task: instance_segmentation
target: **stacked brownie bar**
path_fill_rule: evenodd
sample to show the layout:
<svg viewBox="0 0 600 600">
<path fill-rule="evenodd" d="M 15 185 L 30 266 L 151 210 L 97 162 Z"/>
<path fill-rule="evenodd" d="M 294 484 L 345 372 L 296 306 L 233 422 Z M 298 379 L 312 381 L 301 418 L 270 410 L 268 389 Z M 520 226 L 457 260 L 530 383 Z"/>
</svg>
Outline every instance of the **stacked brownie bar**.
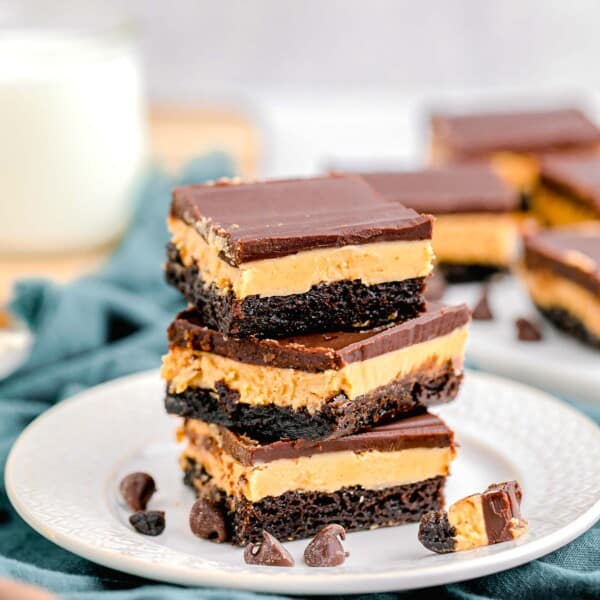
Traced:
<svg viewBox="0 0 600 600">
<path fill-rule="evenodd" d="M 166 411 L 184 417 L 178 434 L 186 446 L 180 459 L 186 482 L 222 513 L 229 540 L 236 545 L 259 540 L 263 529 L 282 540 L 313 536 L 324 524 L 337 523 L 352 531 L 419 520 L 422 513 L 442 507 L 444 482 L 455 454 L 454 433 L 437 417 L 426 412 L 428 406 L 453 400 L 459 390 L 470 310 L 425 302 L 423 294 L 432 266 L 431 217 L 385 200 L 358 176 L 333 176 L 324 178 L 186 187 L 174 191 L 169 223 L 171 234 L 165 277 L 187 297 L 189 308 L 177 316 L 168 331 L 169 347 L 161 372 L 167 383 Z"/>
</svg>

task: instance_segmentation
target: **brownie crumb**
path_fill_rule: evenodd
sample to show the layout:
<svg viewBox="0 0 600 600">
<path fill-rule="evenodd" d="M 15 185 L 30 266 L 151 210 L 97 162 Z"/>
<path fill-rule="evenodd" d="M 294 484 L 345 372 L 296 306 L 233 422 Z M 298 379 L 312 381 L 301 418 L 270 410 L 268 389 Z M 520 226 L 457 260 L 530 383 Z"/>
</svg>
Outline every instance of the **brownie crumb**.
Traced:
<svg viewBox="0 0 600 600">
<path fill-rule="evenodd" d="M 442 510 L 427 512 L 421 518 L 419 526 L 418 537 L 419 541 L 428 549 L 437 553 L 445 553 L 454 552 L 455 544 L 454 538 L 456 534 L 455 528 L 451 526 L 446 512 Z"/>
<path fill-rule="evenodd" d="M 525 318 L 518 318 L 515 322 L 517 329 L 517 336 L 520 341 L 525 341 L 529 342 L 534 341 L 540 341 L 542 338 L 542 334 L 539 327 L 531 321 Z"/>
<path fill-rule="evenodd" d="M 141 511 L 145 510 L 150 499 L 156 490 L 155 480 L 149 474 L 142 472 L 135 472 L 124 477 L 120 484 L 120 491 L 123 498 L 129 507 L 134 511 Z"/>
<path fill-rule="evenodd" d="M 263 541 L 255 543 L 249 543 L 246 547 L 244 553 L 244 559 L 247 564 L 271 566 L 289 567 L 294 565 L 294 560 L 290 554 L 278 540 L 266 531 L 262 530 Z"/>
<path fill-rule="evenodd" d="M 341 525 L 335 524 L 329 524 L 322 528 L 308 545 L 304 552 L 304 560 L 307 565 L 313 567 L 331 567 L 341 565 L 345 560 L 348 554 L 344 549 L 340 539 L 345 540 L 346 535 L 345 530 Z"/>
<path fill-rule="evenodd" d="M 189 523 L 191 531 L 198 537 L 220 543 L 225 542 L 228 538 L 227 529 L 223 512 L 218 504 L 205 497 L 200 497 L 193 505 L 189 517 Z"/>
<path fill-rule="evenodd" d="M 472 318 L 475 320 L 493 320 L 494 317 L 489 304 L 489 288 L 486 286 L 482 288 L 481 295 L 479 299 L 472 312 Z"/>
<path fill-rule="evenodd" d="M 164 511 L 138 511 L 131 515 L 129 519 L 130 523 L 138 533 L 150 536 L 157 536 L 163 533 L 166 524 Z"/>
</svg>

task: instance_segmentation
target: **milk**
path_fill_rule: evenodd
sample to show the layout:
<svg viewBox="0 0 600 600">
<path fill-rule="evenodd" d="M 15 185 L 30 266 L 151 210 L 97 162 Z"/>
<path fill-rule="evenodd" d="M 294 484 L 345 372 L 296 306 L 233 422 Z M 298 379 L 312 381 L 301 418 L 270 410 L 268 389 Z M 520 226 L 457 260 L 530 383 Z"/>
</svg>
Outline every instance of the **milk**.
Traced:
<svg viewBox="0 0 600 600">
<path fill-rule="evenodd" d="M 134 42 L 125 31 L 83 34 L 30 29 L 0 32 L 0 253 L 69 251 L 99 246 L 116 238 L 124 231 L 131 214 L 132 191 L 143 169 L 146 156 L 143 98 L 139 63 Z"/>
</svg>

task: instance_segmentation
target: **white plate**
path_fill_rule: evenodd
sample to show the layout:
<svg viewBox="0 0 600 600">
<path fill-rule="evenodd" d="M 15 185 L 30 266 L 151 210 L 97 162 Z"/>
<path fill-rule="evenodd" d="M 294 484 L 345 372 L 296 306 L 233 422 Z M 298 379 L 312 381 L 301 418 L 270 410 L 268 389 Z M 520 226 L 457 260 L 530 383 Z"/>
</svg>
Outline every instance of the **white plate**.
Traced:
<svg viewBox="0 0 600 600">
<path fill-rule="evenodd" d="M 114 381 L 78 395 L 49 410 L 26 429 L 13 448 L 6 467 L 6 484 L 10 499 L 21 516 L 38 532 L 62 547 L 98 563 L 133 574 L 179 584 L 217 586 L 289 594 L 322 594 L 388 591 L 435 585 L 476 577 L 518 565 L 559 548 L 586 530 L 600 517 L 600 429 L 588 419 L 544 393 L 488 375 L 469 372 L 459 400 L 443 408 L 442 414 L 456 431 L 461 449 L 448 484 L 447 497 L 450 502 L 499 480 L 517 478 L 524 487 L 523 511 L 530 524 L 530 532 L 516 541 L 456 554 L 436 555 L 425 550 L 417 541 L 417 525 L 350 534 L 345 545 L 351 554 L 343 566 L 331 569 L 310 569 L 301 559 L 306 540 L 286 544 L 296 559 L 293 569 L 245 566 L 240 549 L 197 539 L 188 531 L 186 520 L 194 495 L 182 485 L 172 433 L 177 420 L 162 413 L 162 385 L 155 371 Z M 122 475 L 141 468 L 153 474 L 159 488 L 149 507 L 167 511 L 167 528 L 162 536 L 150 539 L 132 531 L 116 490 Z"/>
<path fill-rule="evenodd" d="M 504 277 L 491 285 L 490 303 L 494 319 L 490 321 L 472 321 L 466 356 L 469 364 L 490 372 L 521 381 L 566 398 L 600 404 L 600 351 L 587 346 L 556 329 L 538 313 L 521 284 L 513 277 Z M 462 284 L 449 287 L 443 300 L 451 304 L 465 302 L 473 308 L 481 294 L 481 284 Z M 543 333 L 543 339 L 538 342 L 524 342 L 517 339 L 514 321 L 519 317 L 526 317 L 540 325 Z"/>
</svg>

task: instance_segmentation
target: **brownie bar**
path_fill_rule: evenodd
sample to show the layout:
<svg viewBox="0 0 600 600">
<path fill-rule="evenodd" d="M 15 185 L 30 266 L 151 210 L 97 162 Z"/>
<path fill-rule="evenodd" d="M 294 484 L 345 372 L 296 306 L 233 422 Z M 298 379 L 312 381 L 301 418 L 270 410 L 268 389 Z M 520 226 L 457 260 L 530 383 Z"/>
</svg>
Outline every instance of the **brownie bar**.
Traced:
<svg viewBox="0 0 600 600">
<path fill-rule="evenodd" d="M 600 129 L 579 109 L 559 109 L 555 110 L 520 112 L 488 113 L 457 115 L 439 114 L 432 116 L 433 136 L 456 157 L 476 157 L 499 151 L 526 152 L 534 152 L 584 147 L 600 143 Z"/>
<path fill-rule="evenodd" d="M 279 540 L 296 540 L 313 536 L 324 526 L 330 523 L 340 524 L 348 531 L 370 530 L 375 528 L 396 526 L 412 522 L 418 522 L 423 514 L 443 507 L 445 477 L 436 477 L 420 482 L 376 490 L 365 489 L 360 486 L 346 487 L 330 493 L 320 492 L 288 492 L 276 497 L 269 497 L 254 503 L 228 496 L 221 490 L 207 486 L 204 482 L 210 478 L 205 471 L 190 460 L 183 480 L 200 494 L 206 494 L 221 507 L 225 514 L 231 544 L 241 546 L 261 540 L 261 530 L 266 529 Z M 204 488 L 201 493 L 197 487 Z"/>
<path fill-rule="evenodd" d="M 308 250 L 378 242 L 427 240 L 431 238 L 432 219 L 413 210 L 388 204 L 358 176 L 333 176 L 307 179 L 283 180 L 235 184 L 224 182 L 213 185 L 193 185 L 174 189 L 170 216 L 194 227 L 206 241 L 216 238 L 221 258 L 234 267 L 248 262 L 285 256 Z"/>
<path fill-rule="evenodd" d="M 600 349 L 600 337 L 595 335 L 585 326 L 583 322 L 563 308 L 546 308 L 536 304 L 538 311 L 550 322 L 559 329 L 586 344 Z"/>
<path fill-rule="evenodd" d="M 396 202 L 420 212 L 436 215 L 474 213 L 504 213 L 518 210 L 521 202 L 519 195 L 506 184 L 487 166 L 460 165 L 458 166 L 410 171 L 360 173 L 362 177 L 387 201 Z"/>
<path fill-rule="evenodd" d="M 228 335 L 278 337 L 294 333 L 369 326 L 413 318 L 425 309 L 423 280 L 432 270 L 433 253 L 431 247 L 432 217 L 393 203 L 387 203 L 359 176 L 334 176 L 320 178 L 206 186 L 188 186 L 174 190 L 168 224 L 173 240 L 167 251 L 166 279 L 202 312 L 206 323 Z"/>
<path fill-rule="evenodd" d="M 486 279 L 492 271 L 508 267 L 516 257 L 520 232 L 516 213 L 521 207 L 521 196 L 485 165 L 459 165 L 450 167 L 415 171 L 366 173 L 361 175 L 385 200 L 400 203 L 421 212 L 432 213 L 436 218 L 433 234 L 433 246 L 437 262 L 448 267 L 448 280 L 454 282 Z"/>
<path fill-rule="evenodd" d="M 261 442 L 270 442 L 281 438 L 314 440 L 339 437 L 363 430 L 368 427 L 386 423 L 407 414 L 435 405 L 453 400 L 458 393 L 463 377 L 462 372 L 458 372 L 450 362 L 436 374 L 428 373 L 415 374 L 402 381 L 383 386 L 366 395 L 350 400 L 343 394 L 338 394 L 326 403 L 321 410 L 311 414 L 305 408 L 293 409 L 272 404 L 255 406 L 239 402 L 239 394 L 222 383 L 218 384 L 216 390 L 202 389 L 189 389 L 179 394 L 170 393 L 167 389 L 165 407 L 168 413 L 224 425 L 237 432 L 243 433 Z"/>
<path fill-rule="evenodd" d="M 204 323 L 226 335 L 241 337 L 255 336 L 277 338 L 291 335 L 331 330 L 349 330 L 405 321 L 415 318 L 425 310 L 426 302 L 424 297 L 425 277 L 372 285 L 366 285 L 359 280 L 314 284 L 307 293 L 267 297 L 251 296 L 239 300 L 232 291 L 223 293 L 214 284 L 206 285 L 195 265 L 184 267 L 176 247 L 169 243 L 165 275 L 168 283 L 179 290 L 187 300 L 197 308 Z"/>
<path fill-rule="evenodd" d="M 389 526 L 417 520 L 431 506 L 441 507 L 443 503 L 443 485 L 456 452 L 453 433 L 439 417 L 425 413 L 404 419 L 360 433 L 326 441 L 281 440 L 266 444 L 239 435 L 227 428 L 195 420 L 186 420 L 179 435 L 189 442 L 180 460 L 185 482 L 196 489 L 198 495 L 209 499 L 221 509 L 232 543 L 241 544 L 256 540 L 263 528 L 280 539 L 295 539 L 312 535 L 325 524 L 336 522 L 350 530 Z"/>
<path fill-rule="evenodd" d="M 544 316 L 560 329 L 594 347 L 599 347 L 600 329 L 600 225 L 584 224 L 576 227 L 548 230 L 525 239 L 525 255 L 523 277 L 533 302 Z"/>
<path fill-rule="evenodd" d="M 462 378 L 462 364 L 470 313 L 465 305 L 450 307 L 433 301 L 423 315 L 404 323 L 361 331 L 302 335 L 282 339 L 232 338 L 204 326 L 197 310 L 181 312 L 169 328 L 169 352 L 163 359 L 162 377 L 168 382 L 165 404 L 168 412 L 221 424 L 264 441 L 282 437 L 316 439 L 341 436 L 390 420 L 415 409 L 452 400 L 457 394 Z"/>
<path fill-rule="evenodd" d="M 596 153 L 584 153 L 578 152 L 566 154 L 553 154 L 542 157 L 540 161 L 540 182 L 533 192 L 531 202 L 533 212 L 544 223 L 551 226 L 564 225 L 594 220 L 600 220 L 600 181 L 598 174 L 600 167 L 600 156 Z"/>
</svg>

